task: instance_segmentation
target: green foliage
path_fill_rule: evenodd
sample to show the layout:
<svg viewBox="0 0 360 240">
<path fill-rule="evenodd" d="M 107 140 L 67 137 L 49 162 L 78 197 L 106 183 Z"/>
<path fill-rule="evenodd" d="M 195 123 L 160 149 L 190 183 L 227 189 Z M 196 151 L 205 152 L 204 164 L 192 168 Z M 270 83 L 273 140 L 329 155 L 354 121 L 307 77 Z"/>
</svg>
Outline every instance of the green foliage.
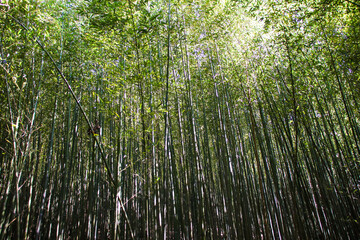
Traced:
<svg viewBox="0 0 360 240">
<path fill-rule="evenodd" d="M 0 186 L 0 236 L 7 239 L 60 238 L 83 239 L 223 239 L 356 239 L 359 235 L 359 203 L 360 115 L 359 111 L 360 71 L 358 67 L 360 52 L 359 6 L 353 1 L 229 1 L 190 0 L 168 1 L 138 0 L 118 1 L 84 0 L 22 1 L 18 0 L 1 5 L 0 26 L 0 80 Z M 96 127 L 98 133 L 92 135 L 89 126 Z"/>
</svg>

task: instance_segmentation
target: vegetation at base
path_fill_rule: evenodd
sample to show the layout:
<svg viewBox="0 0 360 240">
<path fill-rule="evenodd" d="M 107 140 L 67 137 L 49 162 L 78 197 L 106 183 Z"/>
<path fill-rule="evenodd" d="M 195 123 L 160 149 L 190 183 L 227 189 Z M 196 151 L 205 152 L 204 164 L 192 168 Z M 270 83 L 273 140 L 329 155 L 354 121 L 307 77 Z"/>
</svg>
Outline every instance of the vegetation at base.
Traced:
<svg viewBox="0 0 360 240">
<path fill-rule="evenodd" d="M 263 1 L 209 0 L 126 0 L 122 1 L 80 0 L 7 0 L 0 3 L 0 239 L 296 239 L 360 239 L 360 6 L 356 1 L 340 0 L 267 0 Z"/>
</svg>

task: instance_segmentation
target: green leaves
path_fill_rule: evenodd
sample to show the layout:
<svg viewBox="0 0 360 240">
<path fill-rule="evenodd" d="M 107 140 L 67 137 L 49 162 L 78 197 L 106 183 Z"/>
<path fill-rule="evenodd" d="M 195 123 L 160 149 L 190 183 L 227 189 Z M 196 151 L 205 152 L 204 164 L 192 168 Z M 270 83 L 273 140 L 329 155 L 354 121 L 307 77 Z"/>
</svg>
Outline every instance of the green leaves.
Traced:
<svg viewBox="0 0 360 240">
<path fill-rule="evenodd" d="M 0 123 L 0 143 L 2 154 L 0 181 L 1 185 L 0 212 L 0 235 L 8 239 L 38 237 L 60 239 L 138 239 L 221 239 L 225 237 L 232 239 L 337 239 L 358 237 L 358 168 L 360 148 L 358 94 L 360 75 L 358 66 L 359 13 L 348 1 L 332 1 L 327 4 L 316 1 L 164 1 L 120 1 L 89 0 L 77 1 L 9 1 L 11 15 L 18 17 L 29 30 L 25 31 L 9 16 L 1 16 L 0 57 L 0 79 Z M 95 134 L 86 134 L 90 123 L 102 128 Z M 44 43 L 44 48 L 37 46 L 33 37 Z M 70 87 L 62 82 L 60 76 L 67 79 Z M 45 50 L 53 57 L 53 61 L 45 55 Z M 75 99 L 68 93 L 71 86 Z"/>
</svg>

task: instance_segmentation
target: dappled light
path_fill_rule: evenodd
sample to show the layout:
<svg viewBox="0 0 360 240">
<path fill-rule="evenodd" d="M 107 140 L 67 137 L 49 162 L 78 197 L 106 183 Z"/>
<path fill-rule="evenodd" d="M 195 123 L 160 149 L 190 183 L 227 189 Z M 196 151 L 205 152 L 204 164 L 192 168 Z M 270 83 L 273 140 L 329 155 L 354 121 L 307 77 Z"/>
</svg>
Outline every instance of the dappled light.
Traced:
<svg viewBox="0 0 360 240">
<path fill-rule="evenodd" d="M 281 239 L 285 240 L 320 239 L 360 239 L 360 44 L 360 7 L 356 1 L 300 0 L 256 1 L 210 0 L 136 0 L 114 1 L 90 0 L 14 0 L 0 2 L 0 239 Z"/>
</svg>

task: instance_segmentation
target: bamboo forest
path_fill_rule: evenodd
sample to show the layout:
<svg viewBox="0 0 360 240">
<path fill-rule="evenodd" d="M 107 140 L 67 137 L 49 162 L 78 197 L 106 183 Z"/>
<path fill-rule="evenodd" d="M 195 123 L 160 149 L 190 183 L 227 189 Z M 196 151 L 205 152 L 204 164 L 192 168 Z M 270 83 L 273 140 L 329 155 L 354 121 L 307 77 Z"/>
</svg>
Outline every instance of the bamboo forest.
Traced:
<svg viewBox="0 0 360 240">
<path fill-rule="evenodd" d="M 307 240 L 359 240 L 360 235 L 360 3 L 356 0 L 32 0 L 0 0 L 0 239 L 149 239 Z"/>
</svg>

